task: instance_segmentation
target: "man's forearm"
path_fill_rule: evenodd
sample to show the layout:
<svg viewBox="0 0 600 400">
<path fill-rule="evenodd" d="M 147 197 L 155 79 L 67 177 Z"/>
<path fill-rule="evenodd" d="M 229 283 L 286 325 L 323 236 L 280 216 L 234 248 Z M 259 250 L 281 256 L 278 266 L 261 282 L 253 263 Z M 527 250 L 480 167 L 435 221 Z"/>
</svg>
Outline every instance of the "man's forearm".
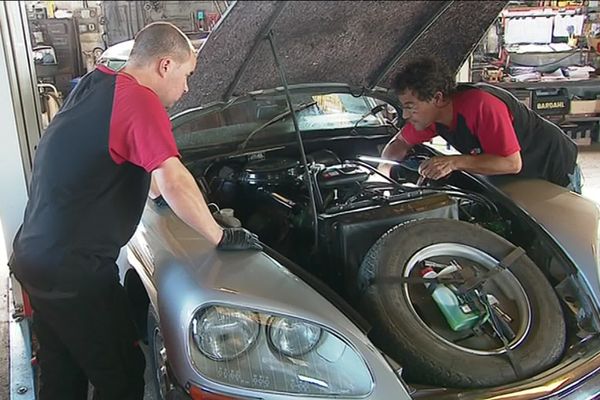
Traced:
<svg viewBox="0 0 600 400">
<path fill-rule="evenodd" d="M 155 172 L 156 183 L 161 194 L 174 212 L 180 218 L 187 224 L 205 237 L 212 243 L 216 245 L 220 242 L 223 234 L 223 230 L 214 219 L 192 175 L 179 162 L 179 160 L 171 160 L 166 162 L 168 165 L 160 169 Z"/>
<path fill-rule="evenodd" d="M 382 158 L 393 160 L 402 160 L 406 155 L 412 146 L 405 141 L 402 136 L 398 134 L 397 136 L 392 139 L 389 143 L 387 143 L 382 152 Z"/>
<path fill-rule="evenodd" d="M 402 160 L 406 155 L 412 146 L 410 146 L 399 134 L 391 140 L 384 148 L 381 154 L 382 158 L 395 161 Z M 378 166 L 378 170 L 387 176 L 390 176 L 391 166 L 390 164 L 382 163 Z"/>
<path fill-rule="evenodd" d="M 162 195 L 173 211 L 187 224 L 203 235 L 212 243 L 216 245 L 221 239 L 223 233 L 221 228 L 214 219 L 198 188 L 193 181 L 193 185 L 187 184 L 170 183 L 161 188 Z"/>
<path fill-rule="evenodd" d="M 521 165 L 520 156 L 516 157 L 511 156 L 507 157 L 487 154 L 481 154 L 479 155 L 461 155 L 453 156 L 454 170 L 460 170 L 478 174 L 489 175 L 515 174 L 521 171 Z"/>
<path fill-rule="evenodd" d="M 156 181 L 156 179 L 154 176 L 154 174 L 152 174 L 151 177 L 151 182 L 149 191 L 149 195 L 153 200 L 161 195 L 160 190 Z"/>
</svg>

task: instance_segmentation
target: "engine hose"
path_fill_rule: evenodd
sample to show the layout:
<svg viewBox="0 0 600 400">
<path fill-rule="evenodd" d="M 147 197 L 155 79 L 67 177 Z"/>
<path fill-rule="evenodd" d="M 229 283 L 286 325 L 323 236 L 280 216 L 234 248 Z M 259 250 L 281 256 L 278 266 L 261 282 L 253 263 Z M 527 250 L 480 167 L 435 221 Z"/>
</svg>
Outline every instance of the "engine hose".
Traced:
<svg viewBox="0 0 600 400">
<path fill-rule="evenodd" d="M 451 196 L 469 199 L 477 202 L 486 206 L 490 212 L 499 213 L 497 206 L 494 203 L 483 196 L 477 193 L 462 189 L 450 186 L 437 188 L 427 187 L 411 188 L 407 188 L 402 184 L 384 174 L 377 169 L 371 166 L 371 165 L 360 160 L 352 160 L 352 162 L 363 166 L 369 169 L 375 173 L 385 178 L 391 183 L 402 189 L 406 192 L 427 191 L 443 192 Z"/>
</svg>

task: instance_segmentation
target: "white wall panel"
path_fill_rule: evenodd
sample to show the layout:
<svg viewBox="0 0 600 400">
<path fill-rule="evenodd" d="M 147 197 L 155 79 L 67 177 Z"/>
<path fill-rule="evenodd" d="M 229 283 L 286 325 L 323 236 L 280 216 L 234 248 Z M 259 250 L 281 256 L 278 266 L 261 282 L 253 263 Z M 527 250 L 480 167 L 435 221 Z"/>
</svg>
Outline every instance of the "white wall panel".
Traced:
<svg viewBox="0 0 600 400">
<path fill-rule="evenodd" d="M 12 241 L 17 230 L 22 221 L 23 213 L 27 198 L 26 182 L 20 146 L 12 94 L 9 82 L 9 76 L 6 56 L 7 44 L 3 39 L 0 43 L 0 176 L 0 268 L 5 268 L 7 256 L 12 252 Z M 0 20 L 0 25 L 5 24 L 7 20 Z"/>
</svg>

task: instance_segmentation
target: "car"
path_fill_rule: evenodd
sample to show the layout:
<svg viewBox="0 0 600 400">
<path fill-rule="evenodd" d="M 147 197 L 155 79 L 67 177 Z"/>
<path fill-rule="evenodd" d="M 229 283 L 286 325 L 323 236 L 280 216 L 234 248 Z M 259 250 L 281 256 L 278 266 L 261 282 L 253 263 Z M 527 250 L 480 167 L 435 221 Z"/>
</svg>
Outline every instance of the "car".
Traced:
<svg viewBox="0 0 600 400">
<path fill-rule="evenodd" d="M 137 325 L 148 346 L 153 387 L 160 398 L 227 399 L 345 398 L 380 399 L 441 398 L 479 399 L 590 398 L 600 393 L 600 349 L 599 208 L 583 197 L 545 181 L 505 177 L 489 178 L 458 171 L 435 183 L 419 180 L 418 165 L 439 152 L 429 145 L 416 146 L 403 162 L 394 162 L 392 179 L 378 172 L 381 150 L 402 124 L 400 103 L 389 89 L 395 70 L 425 51 L 441 58 L 456 71 L 507 2 L 263 2 L 235 2 L 205 42 L 187 93 L 170 112 L 175 137 L 184 163 L 193 175 L 216 218 L 224 226 L 242 226 L 259 235 L 264 251 L 220 252 L 176 216 L 162 197 L 148 200 L 138 229 L 119 257 L 120 277 L 130 297 Z"/>
<path fill-rule="evenodd" d="M 134 40 L 132 39 L 130 40 L 122 41 L 107 48 L 98 58 L 96 62 L 97 64 L 105 66 L 115 71 L 120 70 L 124 66 L 128 59 L 134 44 Z"/>
<path fill-rule="evenodd" d="M 128 59 L 134 44 L 134 40 L 131 39 L 114 44 L 101 53 L 96 62 L 96 64 L 103 65 L 114 71 L 118 71 L 124 67 Z M 205 38 L 191 40 L 192 44 L 197 51 L 199 51 L 206 40 Z"/>
</svg>

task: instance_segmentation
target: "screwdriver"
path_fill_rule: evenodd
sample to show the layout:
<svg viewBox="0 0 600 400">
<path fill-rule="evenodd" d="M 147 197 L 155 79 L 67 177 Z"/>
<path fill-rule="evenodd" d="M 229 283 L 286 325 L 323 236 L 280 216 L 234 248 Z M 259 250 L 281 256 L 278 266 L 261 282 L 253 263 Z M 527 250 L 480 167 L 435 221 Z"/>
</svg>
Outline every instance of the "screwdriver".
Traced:
<svg viewBox="0 0 600 400">
<path fill-rule="evenodd" d="M 421 173 L 421 165 L 419 165 L 418 169 L 419 177 L 417 180 L 416 185 L 418 186 L 422 186 L 427 178 L 423 175 Z"/>
</svg>

